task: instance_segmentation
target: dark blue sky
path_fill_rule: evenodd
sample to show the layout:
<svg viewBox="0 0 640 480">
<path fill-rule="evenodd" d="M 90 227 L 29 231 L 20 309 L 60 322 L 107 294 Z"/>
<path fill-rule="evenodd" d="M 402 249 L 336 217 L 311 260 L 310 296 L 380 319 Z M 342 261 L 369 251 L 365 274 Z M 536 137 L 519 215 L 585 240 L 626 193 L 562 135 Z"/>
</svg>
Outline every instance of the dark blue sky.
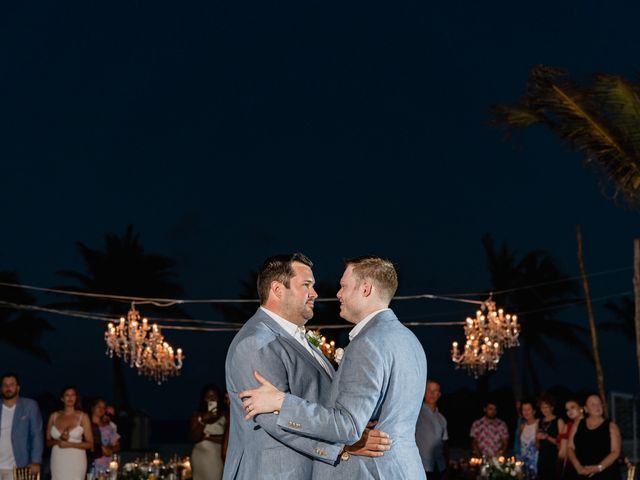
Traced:
<svg viewBox="0 0 640 480">
<path fill-rule="evenodd" d="M 567 68 L 576 79 L 601 71 L 636 79 L 640 42 L 636 30 L 640 8 L 623 1 L 603 2 L 396 2 L 189 2 L 69 2 L 63 5 L 43 1 L 0 5 L 0 198 L 4 227 L 0 242 L 0 269 L 17 269 L 23 282 L 43 286 L 59 284 L 56 270 L 83 268 L 73 242 L 99 247 L 106 232 L 121 232 L 132 222 L 148 250 L 174 257 L 189 298 L 238 297 L 239 283 L 270 254 L 301 249 L 315 260 L 318 280 L 337 281 L 345 257 L 374 252 L 397 261 L 401 282 L 399 294 L 473 292 L 490 289 L 481 238 L 487 232 L 521 252 L 540 247 L 552 253 L 568 273 L 576 275 L 574 224 L 583 225 L 588 269 L 594 272 L 632 265 L 632 239 L 640 234 L 638 214 L 615 205 L 599 192 L 597 173 L 582 168 L 580 156 L 568 152 L 543 128 L 526 132 L 518 149 L 488 125 L 491 104 L 516 100 L 533 65 L 543 63 Z M 110 369 L 103 353 L 102 324 L 52 316 L 56 330 L 44 339 L 54 358 L 51 368 L 2 345 L 0 365 L 23 372 L 25 391 L 33 393 L 75 381 L 85 393 L 111 395 Z M 221 379 L 228 335 L 167 332 L 168 338 L 188 352 L 184 375 L 160 388 L 132 376 L 129 380 L 139 406 L 162 418 L 192 409 L 202 382 Z M 625 392 L 638 389 L 633 345 L 617 334 L 602 335 L 607 387 Z M 453 372 L 447 350 L 458 328 L 416 329 L 428 353 L 430 374 L 447 379 L 445 391 L 472 384 L 464 372 Z M 594 386 L 591 374 L 574 375 L 581 358 L 560 352 L 561 367 L 554 371 L 540 365 L 545 385 L 565 383 L 574 388 Z M 424 302 L 413 307 L 411 315 L 452 312 L 436 320 L 462 320 L 467 313 L 459 304 Z M 594 280 L 593 293 L 596 297 L 631 289 L 631 272 Z M 566 311 L 570 320 L 584 322 L 583 307 Z M 157 395 L 177 403 L 171 413 Z M 507 381 L 505 364 L 494 386 Z"/>
</svg>

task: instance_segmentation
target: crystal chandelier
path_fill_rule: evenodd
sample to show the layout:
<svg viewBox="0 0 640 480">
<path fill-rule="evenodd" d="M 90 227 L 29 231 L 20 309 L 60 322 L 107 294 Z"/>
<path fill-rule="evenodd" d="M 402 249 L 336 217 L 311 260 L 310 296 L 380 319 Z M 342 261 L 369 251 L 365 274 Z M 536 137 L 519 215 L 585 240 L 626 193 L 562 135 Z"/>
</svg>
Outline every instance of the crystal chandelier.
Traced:
<svg viewBox="0 0 640 480">
<path fill-rule="evenodd" d="M 109 322 L 105 336 L 105 341 L 107 345 L 107 355 L 112 359 L 114 354 L 129 363 L 130 367 L 137 369 L 139 374 L 151 377 L 159 384 L 171 377 L 178 374 L 183 364 L 184 355 L 179 347 L 176 351 L 165 340 L 157 324 L 149 325 L 146 318 L 142 319 L 133 302 L 125 320 L 122 316 L 117 326 Z"/>
<path fill-rule="evenodd" d="M 457 368 L 466 368 L 470 374 L 477 378 L 489 371 L 496 369 L 505 348 L 510 348 L 518 345 L 518 338 L 520 329 L 516 315 L 505 314 L 502 309 L 496 310 L 496 304 L 490 297 L 476 313 L 476 318 L 466 318 L 464 330 L 466 341 L 462 351 L 460 351 L 458 342 L 453 342 L 451 353 L 452 359 Z M 485 315 L 482 310 L 487 311 Z"/>
<path fill-rule="evenodd" d="M 510 348 L 520 345 L 518 340 L 520 329 L 516 315 L 505 314 L 503 309 L 496 310 L 496 304 L 491 298 L 483 304 L 488 312 L 486 317 L 489 333 L 492 339 L 498 342 L 504 348 Z"/>
</svg>

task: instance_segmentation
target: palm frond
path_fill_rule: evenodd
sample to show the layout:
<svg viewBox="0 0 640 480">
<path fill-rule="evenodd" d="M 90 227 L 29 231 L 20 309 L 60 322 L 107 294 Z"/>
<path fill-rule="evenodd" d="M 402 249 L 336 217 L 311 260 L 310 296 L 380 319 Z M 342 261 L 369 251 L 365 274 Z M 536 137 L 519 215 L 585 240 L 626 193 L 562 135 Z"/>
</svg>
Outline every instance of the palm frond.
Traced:
<svg viewBox="0 0 640 480">
<path fill-rule="evenodd" d="M 640 205 L 640 101 L 638 97 L 638 87 L 619 77 L 608 75 L 597 75 L 592 87 L 581 87 L 568 80 L 564 71 L 543 65 L 539 65 L 533 68 L 520 103 L 516 105 L 500 105 L 492 108 L 495 123 L 507 128 L 523 128 L 535 123 L 543 123 L 553 130 L 569 147 L 582 153 L 587 164 L 595 164 L 604 174 L 604 183 L 612 184 L 617 193 L 622 193 L 629 204 Z"/>
</svg>

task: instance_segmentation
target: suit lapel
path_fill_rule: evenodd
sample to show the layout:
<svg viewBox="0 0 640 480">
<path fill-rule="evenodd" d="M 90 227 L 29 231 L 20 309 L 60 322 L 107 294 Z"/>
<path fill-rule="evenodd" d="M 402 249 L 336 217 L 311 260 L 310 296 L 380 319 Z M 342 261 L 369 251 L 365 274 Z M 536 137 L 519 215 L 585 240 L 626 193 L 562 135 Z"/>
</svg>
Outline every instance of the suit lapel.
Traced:
<svg viewBox="0 0 640 480">
<path fill-rule="evenodd" d="M 326 366 L 329 373 L 329 377 L 332 379 L 335 373 L 335 369 L 331 363 L 320 349 L 309 342 L 309 343 L 311 347 L 320 357 Z"/>
<path fill-rule="evenodd" d="M 297 351 L 302 358 L 311 365 L 331 379 L 332 378 L 319 363 L 315 357 L 307 350 L 294 338 L 285 332 L 285 333 L 279 336 L 280 340 L 290 347 Z"/>
<path fill-rule="evenodd" d="M 303 346 L 266 313 L 260 308 L 253 318 L 263 323 L 269 328 L 287 345 L 295 350 L 308 362 L 331 379 L 334 377 L 330 374 L 322 367 L 314 356 Z M 328 368 L 333 372 L 333 368 L 329 362 Z M 323 354 L 320 352 L 321 357 L 326 360 Z M 312 344 L 310 348 L 315 348 Z"/>
<path fill-rule="evenodd" d="M 13 433 L 14 435 L 17 430 L 20 423 L 19 421 L 22 415 L 23 411 L 23 402 L 22 402 L 20 397 L 18 397 L 15 408 L 14 418 L 12 426 L 12 435 Z"/>
</svg>

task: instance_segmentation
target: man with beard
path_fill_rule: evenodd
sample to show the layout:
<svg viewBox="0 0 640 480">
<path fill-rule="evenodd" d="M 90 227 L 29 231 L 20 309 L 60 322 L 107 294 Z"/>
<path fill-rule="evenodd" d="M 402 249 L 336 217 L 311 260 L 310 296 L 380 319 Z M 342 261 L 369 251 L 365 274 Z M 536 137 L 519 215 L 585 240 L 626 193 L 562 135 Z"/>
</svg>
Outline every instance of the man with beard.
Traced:
<svg viewBox="0 0 640 480">
<path fill-rule="evenodd" d="M 489 458 L 497 457 L 505 455 L 508 443 L 509 436 L 507 427 L 505 422 L 497 418 L 497 407 L 495 402 L 489 400 L 484 402 L 483 406 L 484 416 L 473 422 L 470 432 L 470 436 L 472 439 L 472 451 L 475 456 Z"/>
<path fill-rule="evenodd" d="M 13 467 L 22 468 L 28 466 L 33 474 L 40 473 L 40 467 L 43 451 L 43 429 L 41 413 L 35 400 L 19 397 L 20 387 L 18 376 L 14 373 L 6 373 L 1 378 L 1 390 L 3 401 L 0 419 L 0 480 L 13 480 Z"/>
<path fill-rule="evenodd" d="M 314 288 L 315 281 L 312 270 L 313 263 L 304 255 L 297 253 L 272 257 L 266 260 L 259 272 L 257 284 L 261 306 L 236 335 L 229 348 L 226 360 L 226 383 L 231 401 L 229 442 L 223 476 L 224 480 L 300 480 L 311 479 L 314 459 L 332 464 L 343 451 L 343 444 L 325 442 L 288 432 L 277 424 L 275 415 L 262 415 L 253 422 L 245 422 L 242 402 L 237 393 L 254 385 L 254 371 L 259 370 L 269 377 L 277 387 L 313 402 L 328 401 L 334 369 L 321 352 L 307 341 L 304 326 L 313 316 L 314 301 L 318 296 Z M 386 434 L 373 429 L 366 439 L 367 444 L 361 449 L 357 446 L 345 449 L 353 454 L 369 456 L 381 456 L 384 450 L 388 450 Z"/>
</svg>

